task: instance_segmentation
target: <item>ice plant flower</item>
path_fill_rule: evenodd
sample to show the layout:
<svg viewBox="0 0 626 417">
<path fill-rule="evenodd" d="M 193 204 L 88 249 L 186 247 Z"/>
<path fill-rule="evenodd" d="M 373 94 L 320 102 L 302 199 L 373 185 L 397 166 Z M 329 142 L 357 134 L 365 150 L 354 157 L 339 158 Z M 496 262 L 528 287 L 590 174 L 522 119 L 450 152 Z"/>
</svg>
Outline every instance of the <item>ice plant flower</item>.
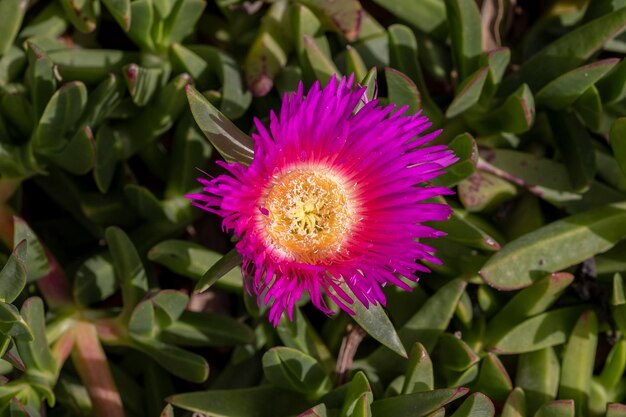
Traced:
<svg viewBox="0 0 626 417">
<path fill-rule="evenodd" d="M 223 217 L 223 229 L 233 232 L 238 241 L 236 247 L 243 259 L 244 281 L 266 305 L 271 305 L 269 319 L 275 326 L 286 309 L 291 320 L 295 303 L 307 291 L 312 303 L 326 314 L 332 314 L 322 294 L 352 315 L 353 296 L 366 306 L 386 303 L 382 287 L 391 283 L 410 291 L 410 287 L 402 278 L 417 280 L 416 272 L 429 272 L 420 260 L 438 263 L 433 250 L 418 239 L 439 237 L 444 234 L 421 223 L 446 220 L 452 211 L 447 205 L 423 201 L 450 192 L 448 188 L 431 186 L 425 183 L 440 174 L 457 159 L 445 145 L 424 146 L 441 132 L 424 133 L 431 125 L 426 117 L 419 114 L 405 115 L 406 108 L 397 109 L 392 105 L 382 107 L 374 100 L 364 103 L 364 88 L 354 84 L 352 78 L 334 79 L 323 89 L 316 82 L 305 96 L 301 84 L 296 92 L 284 95 L 280 115 L 270 114 L 269 132 L 257 118 L 253 160 L 249 167 L 238 163 L 222 164 L 229 173 L 212 179 L 199 178 L 203 186 L 203 193 L 189 195 L 196 206 Z"/>
</svg>

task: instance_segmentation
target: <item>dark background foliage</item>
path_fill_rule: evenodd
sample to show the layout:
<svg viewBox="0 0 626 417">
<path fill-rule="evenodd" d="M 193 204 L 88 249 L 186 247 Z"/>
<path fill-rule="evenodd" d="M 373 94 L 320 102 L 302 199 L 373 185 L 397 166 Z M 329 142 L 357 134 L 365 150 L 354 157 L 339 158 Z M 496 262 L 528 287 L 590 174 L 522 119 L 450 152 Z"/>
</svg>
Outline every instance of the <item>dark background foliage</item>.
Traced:
<svg viewBox="0 0 626 417">
<path fill-rule="evenodd" d="M 626 1 L 620 0 L 341 0 L 211 1 L 197 0 L 0 0 L 0 265 L 0 414 L 11 416 L 146 416 L 199 415 L 231 417 L 333 416 L 624 416 L 626 391 L 626 300 L 622 275 L 626 269 L 626 75 Z M 445 199 L 455 210 L 449 221 L 434 225 L 449 235 L 432 243 L 442 261 L 410 293 L 386 287 L 387 308 L 358 308 L 354 318 L 340 312 L 329 318 L 302 300 L 291 323 L 285 319 L 275 328 L 268 323 L 264 308 L 243 289 L 239 258 L 217 217 L 191 207 L 184 194 L 198 190 L 197 176 L 218 174 L 217 159 L 249 163 L 253 155 L 250 136 L 254 116 L 266 121 L 284 93 L 340 74 L 351 74 L 384 104 L 407 105 L 409 113 L 422 110 L 443 133 L 436 141 L 449 144 L 461 160 L 434 182 L 454 188 L 456 195 Z"/>
</svg>

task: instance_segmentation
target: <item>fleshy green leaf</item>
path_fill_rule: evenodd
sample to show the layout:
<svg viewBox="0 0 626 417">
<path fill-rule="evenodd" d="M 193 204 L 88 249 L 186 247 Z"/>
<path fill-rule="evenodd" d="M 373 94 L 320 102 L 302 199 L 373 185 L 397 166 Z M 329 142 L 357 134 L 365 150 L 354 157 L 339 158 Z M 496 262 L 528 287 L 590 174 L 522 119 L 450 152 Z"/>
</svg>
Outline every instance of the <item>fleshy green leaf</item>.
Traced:
<svg viewBox="0 0 626 417">
<path fill-rule="evenodd" d="M 5 0 L 0 3 L 0 56 L 3 56 L 13 43 L 22 23 L 28 4 L 28 2 L 24 0 Z"/>
<path fill-rule="evenodd" d="M 456 116 L 471 108 L 473 106 L 479 101 L 485 82 L 489 73 L 489 67 L 484 67 L 469 75 L 459 86 L 454 99 L 446 111 L 446 117 L 451 118 Z"/>
<path fill-rule="evenodd" d="M 322 366 L 313 358 L 295 349 L 283 347 L 274 347 L 267 351 L 263 356 L 263 367 L 265 376 L 270 382 L 276 386 L 301 393 L 319 396 L 329 391 L 332 385 Z"/>
<path fill-rule="evenodd" d="M 230 390 L 215 390 L 186 393 L 173 395 L 166 400 L 173 405 L 187 410 L 217 417 L 247 416 L 254 417 L 274 417 L 282 415 L 294 415 L 306 408 L 307 401 L 298 394 L 270 385 L 263 385 L 258 387 Z"/>
<path fill-rule="evenodd" d="M 473 394 L 464 401 L 454 414 L 452 414 L 452 417 L 470 417 L 474 416 L 489 417 L 495 416 L 495 408 L 490 398 L 479 392 Z"/>
<path fill-rule="evenodd" d="M 227 162 L 239 162 L 248 166 L 253 158 L 253 143 L 251 138 L 242 132 L 194 88 L 189 86 L 187 89 L 187 96 L 194 118 L 205 135 Z"/>
<path fill-rule="evenodd" d="M 456 388 L 447 388 L 396 396 L 396 397 L 374 401 L 371 408 L 373 417 L 385 417 L 389 416 L 402 417 L 410 417 L 425 416 L 446 404 L 464 396 L 468 392 L 467 388 L 460 387 Z"/>
<path fill-rule="evenodd" d="M 528 415 L 532 416 L 537 409 L 542 405 L 556 398 L 559 386 L 560 370 L 560 364 L 552 346 L 542 349 L 520 355 L 517 368 L 516 381 L 516 386 L 523 388 L 526 394 L 527 399 Z"/>
<path fill-rule="evenodd" d="M 406 358 L 407 354 L 405 349 L 393 325 L 387 316 L 383 308 L 380 304 L 365 306 L 357 300 L 350 306 L 355 314 L 353 318 L 367 333 L 397 354 Z M 349 288 L 345 287 L 344 290 L 350 294 Z M 355 299 L 354 295 L 350 296 Z"/>
<path fill-rule="evenodd" d="M 610 71 L 620 60 L 612 58 L 598 61 L 570 71 L 560 76 L 543 87 L 535 96 L 537 104 L 556 110 L 565 108 L 573 103 L 590 87 L 597 81 Z"/>
<path fill-rule="evenodd" d="M 26 260 L 28 243 L 26 239 L 23 239 L 16 245 L 7 261 L 0 272 L 0 300 L 9 303 L 13 302 L 21 292 L 23 290 L 27 280 L 27 272 L 25 268 L 24 261 Z"/>
<path fill-rule="evenodd" d="M 452 44 L 453 55 L 459 75 L 459 79 L 465 81 L 469 78 L 469 74 L 474 73 L 478 68 L 479 58 L 482 53 L 482 36 L 480 12 L 476 3 L 472 0 L 445 0 L 447 16 Z M 482 82 L 484 84 L 484 75 Z"/>
<path fill-rule="evenodd" d="M 504 354 L 512 354 L 530 352 L 548 347 L 565 343 L 569 334 L 581 312 L 583 306 L 575 306 L 555 310 L 535 316 L 510 329 L 495 345 L 492 349 L 496 352 Z"/>
<path fill-rule="evenodd" d="M 433 365 L 429 355 L 424 346 L 418 342 L 414 346 L 409 357 L 409 361 L 402 390 L 402 394 L 409 394 L 419 392 L 434 390 L 434 384 Z"/>
<path fill-rule="evenodd" d="M 228 273 L 241 264 L 242 260 L 241 256 L 236 249 L 233 249 L 223 256 L 210 267 L 201 277 L 195 287 L 194 291 L 197 293 L 203 292 L 208 289 L 220 279 L 228 274 Z"/>
<path fill-rule="evenodd" d="M 507 244 L 488 261 L 481 270 L 480 274 L 486 282 L 497 288 L 511 290 L 528 286 L 536 279 L 539 273 L 551 273 L 581 262 L 599 253 L 605 252 L 626 236 L 626 230 L 619 226 L 626 221 L 626 205 L 617 203 L 558 220 Z"/>
<path fill-rule="evenodd" d="M 526 417 L 526 398 L 523 388 L 517 387 L 511 391 L 503 407 L 501 417 Z"/>
<path fill-rule="evenodd" d="M 126 234 L 120 229 L 116 227 L 111 227 L 106 230 L 106 239 L 108 244 L 116 274 L 122 293 L 124 303 L 122 316 L 129 318 L 132 311 L 141 299 L 146 293 L 148 288 L 146 272 L 140 259 L 132 243 Z"/>
<path fill-rule="evenodd" d="M 45 276 L 50 272 L 50 267 L 45 250 L 38 238 L 26 222 L 22 219 L 14 216 L 14 247 L 18 245 L 25 239 L 28 243 L 28 247 L 26 253 L 26 257 L 24 260 L 28 278 L 26 282 L 32 282 Z"/>
<path fill-rule="evenodd" d="M 598 334 L 598 325 L 596 314 L 590 310 L 582 314 L 573 330 L 569 340 L 564 350 L 561 371 L 561 376 L 559 390 L 559 398 L 575 400 L 576 414 L 580 416 L 586 416 L 589 411 L 588 407 L 589 401 L 590 384 L 593 373 L 596 354 L 596 350 Z"/>
<path fill-rule="evenodd" d="M 626 118 L 620 118 L 615 121 L 611 127 L 609 135 L 609 139 L 615 158 L 625 176 L 626 174 Z"/>
</svg>

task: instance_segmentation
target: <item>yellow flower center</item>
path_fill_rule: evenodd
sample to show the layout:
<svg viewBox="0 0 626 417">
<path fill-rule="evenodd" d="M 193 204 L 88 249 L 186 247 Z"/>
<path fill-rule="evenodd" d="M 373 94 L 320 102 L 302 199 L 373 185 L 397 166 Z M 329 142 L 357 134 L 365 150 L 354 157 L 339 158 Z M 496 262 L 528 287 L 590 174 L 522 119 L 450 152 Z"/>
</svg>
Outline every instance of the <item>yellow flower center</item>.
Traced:
<svg viewBox="0 0 626 417">
<path fill-rule="evenodd" d="M 267 233 L 272 244 L 285 255 L 297 261 L 312 264 L 322 263 L 340 252 L 346 235 L 353 224 L 353 212 L 349 194 L 340 179 L 331 173 L 310 168 L 293 170 L 276 178 L 268 189 L 262 210 Z"/>
</svg>

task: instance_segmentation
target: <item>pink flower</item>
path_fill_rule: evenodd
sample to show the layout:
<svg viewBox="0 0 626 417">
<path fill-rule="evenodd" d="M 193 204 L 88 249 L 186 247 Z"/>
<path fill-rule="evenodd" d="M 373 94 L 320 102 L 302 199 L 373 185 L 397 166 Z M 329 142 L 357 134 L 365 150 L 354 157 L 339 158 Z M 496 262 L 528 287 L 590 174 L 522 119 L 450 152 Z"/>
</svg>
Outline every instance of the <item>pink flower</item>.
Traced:
<svg viewBox="0 0 626 417">
<path fill-rule="evenodd" d="M 305 97 L 301 83 L 296 93 L 285 95 L 279 116 L 271 112 L 269 130 L 256 118 L 254 159 L 250 166 L 222 163 L 229 173 L 210 180 L 200 178 L 204 193 L 188 195 L 196 206 L 223 217 L 223 228 L 234 233 L 239 240 L 235 246 L 243 258 L 244 281 L 266 305 L 271 305 L 269 319 L 275 326 L 286 309 L 291 320 L 294 305 L 304 292 L 308 292 L 312 303 L 326 314 L 331 314 L 323 294 L 352 315 L 350 306 L 354 301 L 346 288 L 364 305 L 386 303 L 382 287 L 389 283 L 408 290 L 412 289 L 400 276 L 416 281 L 416 273 L 429 271 L 419 260 L 440 263 L 433 255 L 434 249 L 417 241 L 421 238 L 435 238 L 445 234 L 421 223 L 446 220 L 452 211 L 448 206 L 425 201 L 433 197 L 452 193 L 448 188 L 429 186 L 426 182 L 443 173 L 443 169 L 457 160 L 445 145 L 424 146 L 441 132 L 424 133 L 431 125 L 425 115 L 404 116 L 405 108 L 395 111 L 393 104 L 382 108 L 374 99 L 355 112 L 364 95 L 364 88 L 354 84 L 352 78 L 331 81 L 323 90 L 316 82 Z"/>
</svg>

